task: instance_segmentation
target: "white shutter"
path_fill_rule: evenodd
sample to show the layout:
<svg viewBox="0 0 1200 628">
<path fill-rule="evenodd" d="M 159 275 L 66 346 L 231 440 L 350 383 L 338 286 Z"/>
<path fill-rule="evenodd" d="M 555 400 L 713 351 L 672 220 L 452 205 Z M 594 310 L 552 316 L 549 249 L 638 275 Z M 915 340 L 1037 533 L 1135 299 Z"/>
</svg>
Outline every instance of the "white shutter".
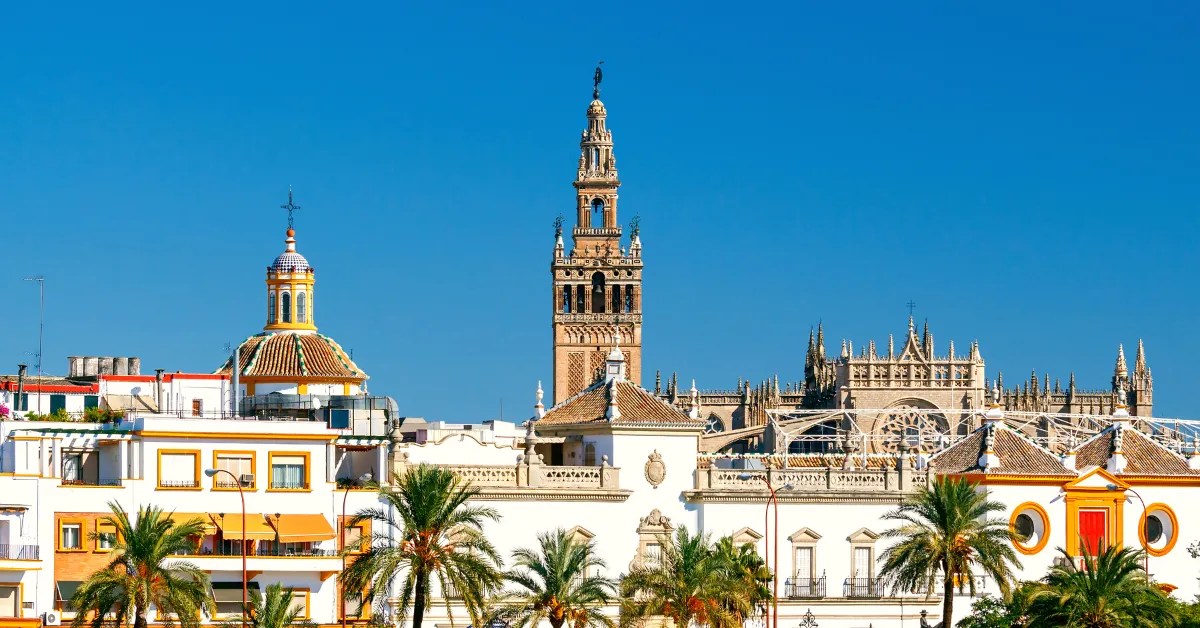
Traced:
<svg viewBox="0 0 1200 628">
<path fill-rule="evenodd" d="M 854 554 L 855 578 L 869 578 L 873 576 L 871 562 L 871 549 L 867 547 L 855 547 Z"/>
<path fill-rule="evenodd" d="M 217 464 L 217 468 L 228 471 L 238 478 L 244 475 L 252 473 L 252 460 L 251 456 L 247 454 L 243 455 L 222 454 L 218 456 Z"/>
<path fill-rule="evenodd" d="M 170 483 L 177 485 L 189 485 L 194 484 L 196 477 L 196 455 L 192 453 L 161 453 L 160 458 L 160 485 L 166 485 Z"/>
<path fill-rule="evenodd" d="M 796 570 L 795 577 L 799 579 L 808 579 L 813 577 L 812 561 L 813 547 L 799 547 L 796 551 Z"/>
</svg>

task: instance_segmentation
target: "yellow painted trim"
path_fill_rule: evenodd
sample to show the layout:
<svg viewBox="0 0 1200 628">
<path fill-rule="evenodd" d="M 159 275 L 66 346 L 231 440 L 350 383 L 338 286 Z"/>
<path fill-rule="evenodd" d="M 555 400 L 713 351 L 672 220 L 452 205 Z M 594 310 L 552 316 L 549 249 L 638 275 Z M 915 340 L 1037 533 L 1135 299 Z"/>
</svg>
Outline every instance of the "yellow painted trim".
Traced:
<svg viewBox="0 0 1200 628">
<path fill-rule="evenodd" d="M 40 436 L 12 436 L 10 440 L 19 441 L 37 441 L 43 438 Z"/>
<path fill-rule="evenodd" d="M 1179 537 L 1179 529 L 1178 518 L 1172 509 L 1164 503 L 1151 503 L 1143 511 L 1138 524 L 1138 532 L 1139 540 L 1143 548 L 1149 555 L 1157 557 L 1165 556 L 1173 549 Z M 1162 549 L 1155 549 L 1150 547 L 1145 535 L 1146 521 L 1149 514 L 1154 511 L 1161 511 L 1165 512 L 1171 521 L 1172 533 L 1172 537 Z"/>
<path fill-rule="evenodd" d="M 252 381 L 245 383 L 246 389 L 246 394 L 250 396 L 255 395 L 255 383 Z"/>
<path fill-rule="evenodd" d="M 200 460 L 201 450 L 197 449 L 157 449 L 157 472 L 156 476 L 157 490 L 172 490 L 195 491 L 203 490 L 200 481 Z M 165 487 L 161 486 L 161 459 L 163 454 L 192 454 L 194 459 L 193 467 L 195 487 Z"/>
<path fill-rule="evenodd" d="M 232 432 L 218 433 L 164 432 L 139 432 L 138 434 L 143 437 L 229 440 L 270 440 L 274 441 L 289 440 L 333 441 L 337 439 L 338 434 L 295 434 L 273 433 L 240 433 Z"/>
<path fill-rule="evenodd" d="M 347 395 L 347 396 L 351 394 L 351 389 L 350 391 L 351 384 L 348 382 L 343 382 L 343 395 Z"/>
<path fill-rule="evenodd" d="M 233 455 L 242 456 L 249 455 L 251 462 L 251 473 L 255 478 L 254 486 L 241 488 L 242 491 L 257 491 L 258 483 L 258 477 L 256 465 L 257 459 L 255 450 L 213 450 L 213 468 L 219 468 L 218 460 L 221 455 Z M 212 478 L 211 490 L 216 491 L 239 491 L 238 487 L 226 488 L 217 486 L 217 475 Z M 240 484 L 240 478 L 238 480 Z"/>
<path fill-rule="evenodd" d="M 298 386 L 298 394 L 308 394 L 308 385 L 305 383 L 300 383 Z"/>
<path fill-rule="evenodd" d="M 339 560 L 341 556 L 333 555 L 311 556 L 267 556 L 250 554 L 247 559 L 260 560 L 273 560 L 277 559 L 286 560 L 293 560 L 300 559 L 315 560 L 330 559 Z M 172 557 L 179 557 L 209 559 L 232 559 L 241 560 L 241 554 L 220 555 L 208 554 L 180 554 Z M 238 541 L 238 538 L 227 539 L 225 540 Z M 256 541 L 251 540 L 247 542 L 252 543 Z M 248 516 L 254 513 L 247 513 Z"/>
<path fill-rule="evenodd" d="M 56 551 L 63 553 L 81 553 L 87 551 L 84 545 L 87 529 L 87 523 L 85 519 L 70 519 L 60 518 L 57 523 L 57 541 Z M 71 525 L 77 523 L 80 527 L 79 541 L 80 543 L 80 548 L 64 548 L 63 541 L 63 529 L 65 525 Z"/>
<path fill-rule="evenodd" d="M 56 488 L 69 489 L 122 489 L 127 488 L 123 485 L 113 486 L 78 485 L 67 485 L 59 484 Z"/>
<path fill-rule="evenodd" d="M 1106 511 L 1106 524 L 1108 535 L 1107 546 L 1123 546 L 1123 505 L 1126 497 L 1123 492 L 1105 491 L 1111 495 L 1093 495 L 1081 496 L 1068 493 L 1065 499 L 1067 516 L 1066 527 L 1066 548 L 1070 556 L 1080 556 L 1078 528 L 1078 518 L 1080 510 L 1101 510 Z"/>
<path fill-rule="evenodd" d="M 18 589 L 17 594 L 17 612 L 21 613 L 23 608 L 24 596 L 24 583 L 20 581 L 14 583 L 0 582 L 0 587 L 14 586 Z M 23 619 L 19 617 L 7 617 L 0 620 L 0 626 L 4 625 L 6 621 Z"/>
<path fill-rule="evenodd" d="M 273 488 L 270 483 L 270 478 L 268 481 L 266 492 L 311 492 L 312 488 L 311 477 L 312 470 L 311 465 L 311 452 L 305 451 L 268 451 L 268 472 L 273 473 L 273 458 L 277 456 L 294 456 L 298 455 L 303 456 L 305 460 L 304 467 L 304 480 L 303 485 L 308 488 L 297 489 Z"/>
<path fill-rule="evenodd" d="M 1012 541 L 1014 548 L 1019 552 L 1026 555 L 1034 555 L 1042 551 L 1049 541 L 1050 533 L 1050 519 L 1047 512 L 1040 504 L 1033 502 L 1025 502 L 1013 510 L 1010 517 L 1009 526 L 1010 531 L 1015 531 L 1015 523 L 1017 516 L 1027 510 L 1032 510 L 1038 513 L 1042 517 L 1044 532 L 1039 542 L 1032 546 L 1027 546 L 1023 544 L 1015 538 Z"/>
<path fill-rule="evenodd" d="M 18 473 L 13 472 L 7 473 L 0 474 L 0 476 L 23 477 L 44 477 L 39 473 Z"/>
</svg>

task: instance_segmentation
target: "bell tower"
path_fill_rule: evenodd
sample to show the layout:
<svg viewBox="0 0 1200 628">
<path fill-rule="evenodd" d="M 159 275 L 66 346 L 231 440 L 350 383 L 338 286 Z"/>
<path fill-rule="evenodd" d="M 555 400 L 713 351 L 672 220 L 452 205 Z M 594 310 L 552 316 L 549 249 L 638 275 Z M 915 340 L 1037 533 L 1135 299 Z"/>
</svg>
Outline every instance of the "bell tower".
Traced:
<svg viewBox="0 0 1200 628">
<path fill-rule="evenodd" d="M 557 220 L 552 268 L 553 288 L 553 399 L 556 404 L 583 390 L 603 376 L 606 359 L 611 348 L 619 343 L 625 357 L 628 379 L 640 385 L 641 365 L 641 295 L 642 265 L 638 217 L 631 222 L 629 248 L 624 248 L 617 210 L 619 180 L 613 151 L 612 132 L 606 128 L 606 108 L 599 98 L 602 74 L 599 66 L 595 72 L 593 98 L 587 110 L 587 126 L 582 133 L 576 181 L 576 218 L 570 251 L 564 250 L 562 217 Z"/>
</svg>

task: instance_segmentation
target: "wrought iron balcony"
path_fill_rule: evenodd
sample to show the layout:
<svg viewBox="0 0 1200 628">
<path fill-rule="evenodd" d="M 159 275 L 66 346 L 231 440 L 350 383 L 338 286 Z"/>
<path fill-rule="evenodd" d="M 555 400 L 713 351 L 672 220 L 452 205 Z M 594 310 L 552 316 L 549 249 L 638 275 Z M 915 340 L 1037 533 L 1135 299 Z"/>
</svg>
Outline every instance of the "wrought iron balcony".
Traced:
<svg viewBox="0 0 1200 628">
<path fill-rule="evenodd" d="M 820 599 L 826 597 L 826 577 L 818 578 L 790 578 L 785 581 L 785 597 L 792 599 Z"/>
<path fill-rule="evenodd" d="M 35 545 L 0 544 L 0 560 L 40 560 L 40 551 L 39 546 Z"/>
<path fill-rule="evenodd" d="M 876 599 L 884 597 L 886 588 L 882 580 L 878 578 L 848 578 L 844 581 L 843 596 L 847 598 L 859 598 Z"/>
</svg>

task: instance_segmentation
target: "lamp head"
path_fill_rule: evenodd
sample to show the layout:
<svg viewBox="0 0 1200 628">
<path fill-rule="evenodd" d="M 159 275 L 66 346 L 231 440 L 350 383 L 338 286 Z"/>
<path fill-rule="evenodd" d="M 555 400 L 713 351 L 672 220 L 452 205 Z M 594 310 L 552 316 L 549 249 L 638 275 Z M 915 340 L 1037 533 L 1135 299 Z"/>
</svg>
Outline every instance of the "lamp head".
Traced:
<svg viewBox="0 0 1200 628">
<path fill-rule="evenodd" d="M 367 472 L 360 476 L 359 476 L 358 480 L 363 483 L 371 482 L 373 478 L 373 473 Z"/>
<path fill-rule="evenodd" d="M 1106 484 L 1106 489 L 1110 491 L 1115 491 L 1120 490 L 1118 486 L 1114 484 Z"/>
<path fill-rule="evenodd" d="M 219 472 L 217 471 L 219 470 L 210 468 L 204 470 L 204 474 L 208 477 L 213 477 Z"/>
</svg>

